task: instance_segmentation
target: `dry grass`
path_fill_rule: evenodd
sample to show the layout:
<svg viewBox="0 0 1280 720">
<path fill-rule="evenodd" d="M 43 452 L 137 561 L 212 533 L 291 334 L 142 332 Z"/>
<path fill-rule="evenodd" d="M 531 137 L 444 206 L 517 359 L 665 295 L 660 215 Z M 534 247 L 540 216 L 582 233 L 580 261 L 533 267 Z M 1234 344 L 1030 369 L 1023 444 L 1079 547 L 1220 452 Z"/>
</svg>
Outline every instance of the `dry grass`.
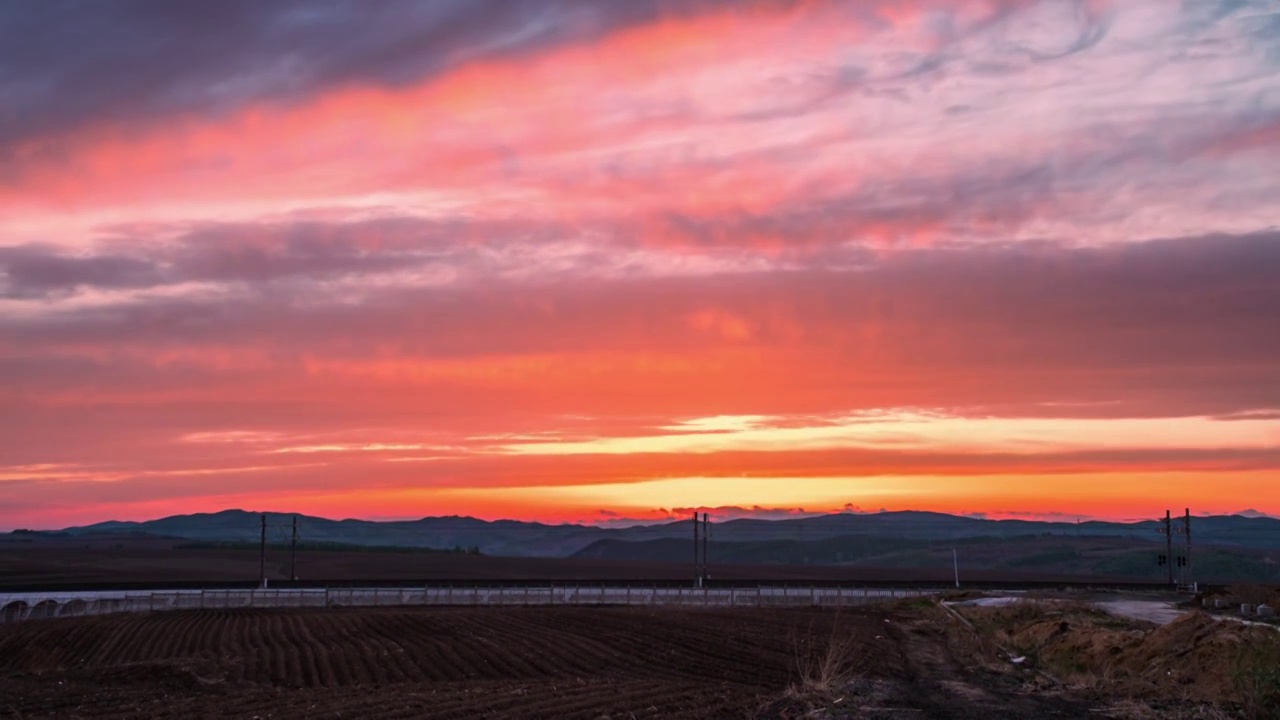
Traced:
<svg viewBox="0 0 1280 720">
<path fill-rule="evenodd" d="M 1136 708 L 1146 702 L 1184 704 L 1182 708 L 1200 707 L 1208 718 L 1218 711 L 1253 720 L 1280 720 L 1280 635 L 1266 629 L 1219 621 L 1202 613 L 1191 613 L 1163 627 L 1116 618 L 1083 603 L 1037 601 L 985 608 L 964 608 L 964 616 L 981 632 L 994 641 L 1028 657 L 1033 667 L 1048 671 L 1070 688 L 1113 701 L 1130 700 Z"/>
<path fill-rule="evenodd" d="M 1154 707 L 1147 703 L 1135 700 L 1117 700 L 1099 707 L 1098 711 L 1101 716 L 1115 720 L 1240 720 L 1238 713 L 1231 712 L 1208 705 L 1181 705 L 1169 703 Z"/>
<path fill-rule="evenodd" d="M 1242 648 L 1235 660 L 1232 671 L 1232 683 L 1236 698 L 1245 717 L 1251 720 L 1280 720 L 1280 641 L 1252 644 Z"/>
<path fill-rule="evenodd" d="M 962 608 L 961 614 L 976 630 L 993 639 L 999 644 L 1016 650 L 1023 654 L 1034 653 L 1037 648 L 1026 644 L 1027 639 L 1021 636 L 1021 630 L 1037 623 L 1058 620 L 1069 620 L 1102 629 L 1117 631 L 1128 631 L 1146 629 L 1153 627 L 1148 623 L 1117 617 L 1089 603 L 1077 600 L 1029 599 L 998 606 Z"/>
<path fill-rule="evenodd" d="M 811 627 L 806 635 L 793 635 L 794 669 L 797 679 L 788 690 L 790 695 L 824 695 L 833 693 L 853 679 L 865 660 L 865 652 L 855 633 L 841 622 L 841 616 L 837 614 L 828 633 L 824 634 Z"/>
</svg>

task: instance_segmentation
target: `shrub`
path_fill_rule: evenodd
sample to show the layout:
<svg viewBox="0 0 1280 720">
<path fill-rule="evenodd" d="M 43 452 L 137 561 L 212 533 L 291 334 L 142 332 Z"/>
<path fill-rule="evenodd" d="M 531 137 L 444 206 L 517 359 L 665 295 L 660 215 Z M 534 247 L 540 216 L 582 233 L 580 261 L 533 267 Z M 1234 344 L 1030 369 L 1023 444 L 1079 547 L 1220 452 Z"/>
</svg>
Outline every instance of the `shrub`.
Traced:
<svg viewBox="0 0 1280 720">
<path fill-rule="evenodd" d="M 1236 698 L 1246 718 L 1250 720 L 1280 720 L 1280 639 L 1274 642 L 1246 645 L 1237 656 L 1232 671 L 1232 683 Z"/>
<path fill-rule="evenodd" d="M 825 693 L 832 692 L 845 682 L 849 681 L 858 670 L 862 655 L 856 635 L 851 628 L 843 628 L 838 614 L 827 637 L 816 634 L 811 626 L 807 637 L 794 637 L 795 669 L 799 681 L 791 688 L 795 691 L 809 693 Z"/>
</svg>

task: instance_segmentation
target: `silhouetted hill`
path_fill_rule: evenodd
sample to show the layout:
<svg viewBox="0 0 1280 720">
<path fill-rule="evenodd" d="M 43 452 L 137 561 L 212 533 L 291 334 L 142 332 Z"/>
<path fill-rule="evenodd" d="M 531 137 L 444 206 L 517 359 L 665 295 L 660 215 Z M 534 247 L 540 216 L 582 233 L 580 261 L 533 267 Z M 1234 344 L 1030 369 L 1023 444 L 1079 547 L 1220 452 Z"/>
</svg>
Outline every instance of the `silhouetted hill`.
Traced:
<svg viewBox="0 0 1280 720">
<path fill-rule="evenodd" d="M 1074 534 L 1040 534 L 1010 537 L 983 536 L 942 540 L 930 540 L 869 536 L 845 536 L 813 540 L 719 541 L 709 543 L 708 554 L 711 565 L 846 565 L 871 568 L 930 570 L 932 576 L 951 571 L 955 550 L 962 574 L 975 571 L 996 572 L 1009 576 L 1117 578 L 1134 581 L 1161 582 L 1167 572 L 1155 562 L 1157 554 L 1164 552 L 1163 540 L 1117 536 L 1078 536 Z M 1203 582 L 1244 582 L 1267 583 L 1280 582 L 1280 548 L 1265 549 L 1203 545 L 1195 553 L 1196 578 Z M 682 539 L 666 539 L 632 542 L 610 538 L 596 541 L 573 556 L 598 560 L 692 563 L 691 541 Z"/>
<path fill-rule="evenodd" d="M 477 547 L 486 554 L 525 556 L 567 556 L 609 531 L 588 526 L 558 525 L 513 521 L 491 522 L 468 517 L 438 517 L 407 521 L 369 521 L 353 519 L 336 520 L 298 515 L 299 537 L 309 542 L 443 549 Z M 108 522 L 63 530 L 68 534 L 133 533 L 141 532 L 191 540 L 234 542 L 256 542 L 260 539 L 262 514 L 240 510 L 227 510 L 216 513 L 174 516 L 143 522 Z M 292 532 L 293 514 L 266 513 L 268 542 L 276 543 L 287 540 Z"/>
<path fill-rule="evenodd" d="M 927 512 L 908 511 L 867 514 L 846 513 L 782 520 L 742 519 L 713 524 L 711 537 L 714 544 L 743 543 L 743 552 L 764 559 L 783 548 L 806 546 L 811 557 L 829 557 L 817 548 L 834 548 L 852 561 L 865 548 L 892 541 L 907 550 L 923 543 L 980 538 L 993 540 L 1034 536 L 1125 538 L 1141 544 L 1161 542 L 1160 522 L 1118 523 L 1094 521 L 1079 523 L 1043 522 L 1024 520 L 992 520 Z M 334 520 L 298 515 L 300 538 L 307 542 L 445 549 L 477 547 L 487 555 L 562 557 L 574 555 L 600 541 L 644 543 L 643 549 L 623 553 L 664 553 L 669 546 L 675 558 L 685 557 L 692 531 L 689 520 L 621 529 L 569 524 L 554 525 L 508 520 L 492 522 L 468 517 L 434 517 L 402 521 Z M 242 510 L 229 510 L 216 513 L 173 516 L 145 522 L 107 522 L 60 531 L 72 535 L 115 533 L 135 533 L 203 541 L 252 542 L 259 540 L 261 514 Z M 1198 545 L 1249 548 L 1280 548 L 1280 520 L 1263 517 L 1217 516 L 1193 518 L 1194 539 Z M 269 542 L 288 541 L 293 514 L 267 513 Z M 651 541 L 670 541 L 674 543 L 646 544 Z"/>
</svg>

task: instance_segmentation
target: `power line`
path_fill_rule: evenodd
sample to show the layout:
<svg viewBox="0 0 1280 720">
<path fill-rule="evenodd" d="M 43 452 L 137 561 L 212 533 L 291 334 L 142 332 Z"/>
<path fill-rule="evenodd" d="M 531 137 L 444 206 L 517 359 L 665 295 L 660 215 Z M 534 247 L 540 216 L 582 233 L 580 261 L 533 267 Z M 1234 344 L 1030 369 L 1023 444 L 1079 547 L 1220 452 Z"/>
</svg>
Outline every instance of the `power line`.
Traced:
<svg viewBox="0 0 1280 720">
<path fill-rule="evenodd" d="M 710 530 L 709 513 L 703 512 L 699 519 L 699 514 L 696 510 L 693 515 L 694 587 L 703 587 L 709 577 L 707 555 Z"/>
<path fill-rule="evenodd" d="M 693 543 L 694 563 L 693 567 L 694 571 L 694 587 L 701 587 L 701 573 L 700 562 L 699 539 L 699 515 L 697 511 L 693 511 Z"/>
<path fill-rule="evenodd" d="M 1168 509 L 1162 525 L 1157 531 L 1166 538 L 1166 552 L 1157 556 L 1157 564 L 1166 568 L 1168 582 L 1171 586 L 1195 588 L 1192 570 L 1192 534 L 1190 509 L 1186 507 L 1181 526 L 1175 529 L 1172 522 L 1171 513 Z M 1183 536 L 1182 554 L 1175 556 L 1173 545 L 1173 536 L 1175 532 Z M 1175 581 L 1174 567 L 1178 568 Z"/>
<path fill-rule="evenodd" d="M 266 513 L 262 513 L 261 518 L 260 549 L 260 568 L 259 587 L 265 588 L 267 584 L 266 573 L 266 548 L 267 518 Z"/>
<path fill-rule="evenodd" d="M 273 530 L 277 533 L 276 538 L 287 537 L 290 543 L 290 577 L 292 581 L 297 581 L 296 566 L 298 535 L 298 519 L 295 514 L 292 518 L 291 528 L 281 525 L 273 525 Z M 266 571 L 266 563 L 268 524 L 268 513 L 260 513 L 260 558 L 259 587 L 266 588 L 268 581 Z"/>
<path fill-rule="evenodd" d="M 703 512 L 703 519 L 702 556 L 702 577 L 704 585 L 709 578 L 708 561 L 707 551 L 710 532 L 709 513 Z"/>
</svg>

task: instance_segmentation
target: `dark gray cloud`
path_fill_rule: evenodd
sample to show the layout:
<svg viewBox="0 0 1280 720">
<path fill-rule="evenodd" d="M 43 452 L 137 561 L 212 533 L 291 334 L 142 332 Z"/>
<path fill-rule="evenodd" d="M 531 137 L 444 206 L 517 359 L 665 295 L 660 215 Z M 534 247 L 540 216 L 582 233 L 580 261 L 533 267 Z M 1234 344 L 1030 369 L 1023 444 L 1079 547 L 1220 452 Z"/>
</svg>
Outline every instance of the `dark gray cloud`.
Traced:
<svg viewBox="0 0 1280 720">
<path fill-rule="evenodd" d="M 1210 236 L 1076 249 L 1052 245 L 946 247 L 895 252 L 844 270 L 824 255 L 813 265 L 788 271 L 727 273 L 700 277 L 599 278 L 563 284 L 554 276 L 499 278 L 477 271 L 458 283 L 430 288 L 396 285 L 380 287 L 372 274 L 368 291 L 357 296 L 328 290 L 323 279 L 225 298 L 164 298 L 0 319 L 0 346 L 12 349 L 0 372 L 0 385 L 32 391 L 138 387 L 208 387 L 217 380 L 235 384 L 235 371 L 219 372 L 187 363 L 159 369 L 146 360 L 153 355 L 247 352 L 289 369 L 306 356 L 340 361 L 388 357 L 432 360 L 570 353 L 694 353 L 739 341 L 766 348 L 845 358 L 850 375 L 821 380 L 842 383 L 826 389 L 820 401 L 837 405 L 992 406 L 1004 414 L 1034 411 L 1038 402 L 1114 403 L 1080 413 L 1226 413 L 1280 407 L 1280 247 L 1280 232 L 1241 236 Z M 750 337 L 734 340 L 689 323 L 690 317 L 709 308 L 741 321 Z M 855 372 L 857 367 L 891 365 L 913 382 L 882 387 Z M 99 347 L 111 358 L 78 355 L 84 347 Z M 322 265 L 328 260 L 293 257 L 288 261 Z M 812 398 L 797 389 L 798 405 Z M 465 384 L 448 391 L 466 396 Z M 822 410 L 785 407 L 766 411 Z"/>
<path fill-rule="evenodd" d="M 222 0 L 211 2 L 173 2 L 169 0 L 11 0 L 0 3 L 0 149 L 18 140 L 65 129 L 79 123 L 105 120 L 128 124 L 147 122 L 176 113 L 226 111 L 252 100 L 292 101 L 330 85 L 354 82 L 395 85 L 410 82 L 470 60 L 521 54 L 553 44 L 588 38 L 665 14 L 698 12 L 716 1 L 629 0 L 613 3 L 565 0 Z"/>
<path fill-rule="evenodd" d="M 97 255 L 82 257 L 67 255 L 50 246 L 27 245 L 23 246 L 0 247 L 0 297 L 15 298 L 44 297 L 57 292 L 72 292 L 84 287 L 101 288 L 122 288 L 156 286 L 165 282 L 163 274 L 150 260 L 118 255 Z"/>
<path fill-rule="evenodd" d="M 357 223 L 207 224 L 190 231 L 171 241 L 159 245 L 125 240 L 111 243 L 93 253 L 76 252 L 46 244 L 0 247 L 0 296 L 13 299 L 63 296 L 85 289 L 149 288 L 191 282 L 241 283 L 258 286 L 279 281 L 319 281 L 343 276 L 372 274 L 440 262 L 459 264 L 470 254 L 466 247 L 451 244 L 450 240 L 469 230 L 450 222 L 384 219 Z"/>
</svg>

